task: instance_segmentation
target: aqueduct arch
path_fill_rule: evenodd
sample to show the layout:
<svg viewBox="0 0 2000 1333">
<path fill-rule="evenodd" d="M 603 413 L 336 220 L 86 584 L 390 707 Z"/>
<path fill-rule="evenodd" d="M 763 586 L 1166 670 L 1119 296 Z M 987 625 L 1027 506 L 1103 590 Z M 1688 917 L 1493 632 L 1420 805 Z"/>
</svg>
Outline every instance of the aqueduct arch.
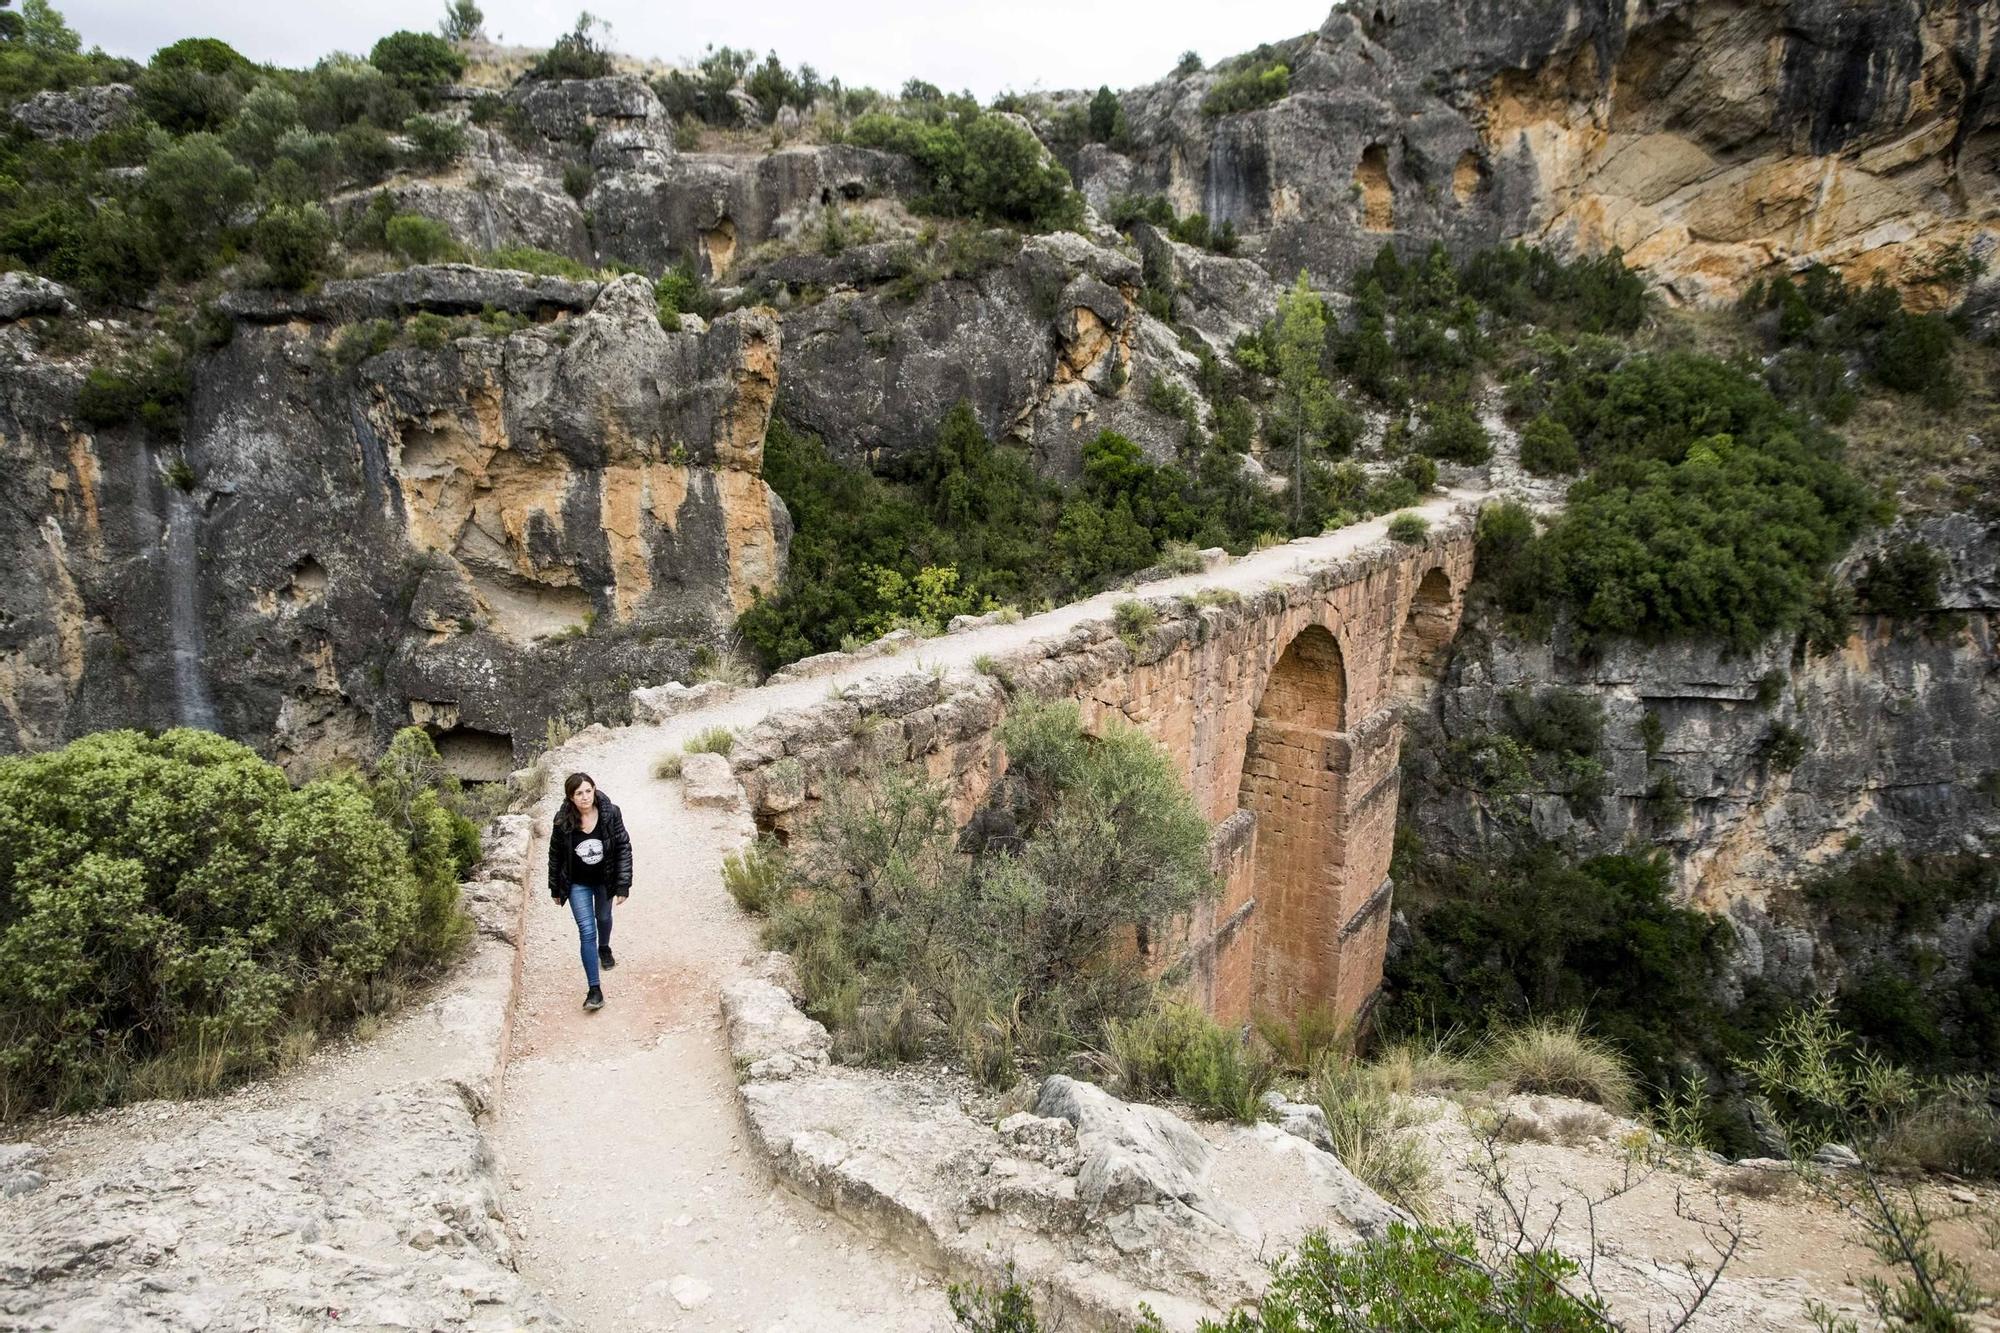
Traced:
<svg viewBox="0 0 2000 1333">
<path fill-rule="evenodd" d="M 1337 930 L 1346 845 L 1346 669 L 1338 642 L 1329 630 L 1313 624 L 1292 640 L 1267 678 L 1246 743 L 1239 802 L 1255 821 L 1254 871 L 1260 945 L 1252 964 L 1251 1001 L 1255 1009 L 1291 1014 L 1333 988 L 1327 972 L 1333 961 L 1324 947 Z"/>
<path fill-rule="evenodd" d="M 1405 708 L 1434 686 L 1458 624 L 1475 554 L 1469 514 L 1440 523 L 1420 544 L 1385 543 L 1345 558 L 1290 569 L 1237 604 L 1158 600 L 1159 625 L 1131 643 L 1102 621 L 1068 629 L 1003 662 L 1006 687 L 988 673 L 947 693 L 939 680 L 886 683 L 768 720 L 739 743 L 731 758 L 761 824 L 781 831 L 804 819 L 823 782 L 906 760 L 951 783 L 959 814 L 969 817 L 1006 764 L 995 733 L 1013 692 L 1076 699 L 1091 726 L 1118 714 L 1150 734 L 1175 759 L 1214 830 L 1211 846 L 1221 891 L 1187 920 L 1163 923 L 1146 934 L 1143 952 L 1186 975 L 1200 1002 L 1225 1022 L 1323 1004 L 1345 1017 L 1365 1013 L 1379 986 L 1393 887 L 1388 877 L 1398 799 L 1398 755 Z"/>
</svg>

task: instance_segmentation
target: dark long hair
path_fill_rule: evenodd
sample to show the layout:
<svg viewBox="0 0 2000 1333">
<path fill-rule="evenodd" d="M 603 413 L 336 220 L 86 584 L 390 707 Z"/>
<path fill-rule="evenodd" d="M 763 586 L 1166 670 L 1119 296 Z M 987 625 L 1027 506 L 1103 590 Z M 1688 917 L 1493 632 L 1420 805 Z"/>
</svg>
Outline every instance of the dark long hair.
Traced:
<svg viewBox="0 0 2000 1333">
<path fill-rule="evenodd" d="M 585 772 L 574 772 L 567 777 L 564 784 L 564 798 L 555 818 L 555 826 L 558 831 L 568 833 L 576 829 L 579 822 L 579 815 L 572 798 L 578 786 L 588 783 L 593 787 L 593 801 L 597 801 L 597 783 Z"/>
</svg>

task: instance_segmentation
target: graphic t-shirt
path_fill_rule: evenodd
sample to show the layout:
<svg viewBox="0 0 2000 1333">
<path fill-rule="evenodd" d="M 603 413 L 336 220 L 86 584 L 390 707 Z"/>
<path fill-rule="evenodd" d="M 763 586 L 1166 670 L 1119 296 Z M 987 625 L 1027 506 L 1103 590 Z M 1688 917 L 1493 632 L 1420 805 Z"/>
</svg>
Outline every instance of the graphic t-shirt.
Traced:
<svg viewBox="0 0 2000 1333">
<path fill-rule="evenodd" d="M 571 881 L 575 883 L 596 887 L 604 886 L 608 881 L 607 844 L 604 838 L 604 824 L 601 815 L 596 827 L 587 832 L 579 826 L 571 830 Z"/>
</svg>

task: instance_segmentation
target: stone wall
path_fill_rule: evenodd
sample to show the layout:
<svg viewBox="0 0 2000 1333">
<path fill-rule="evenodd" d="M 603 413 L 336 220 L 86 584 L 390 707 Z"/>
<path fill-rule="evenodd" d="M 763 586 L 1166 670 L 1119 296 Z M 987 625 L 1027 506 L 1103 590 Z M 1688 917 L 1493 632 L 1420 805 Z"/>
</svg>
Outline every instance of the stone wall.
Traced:
<svg viewBox="0 0 2000 1333">
<path fill-rule="evenodd" d="M 995 732 L 1014 694 L 1076 700 L 1089 728 L 1123 718 L 1156 739 L 1180 767 L 1201 810 L 1217 829 L 1214 847 L 1221 893 L 1188 921 L 1173 923 L 1140 946 L 1162 967 L 1186 961 L 1199 992 L 1219 1016 L 1236 1019 L 1323 1001 L 1350 1015 L 1366 1007 L 1379 981 L 1392 890 L 1388 880 L 1398 794 L 1399 699 L 1411 689 L 1409 672 L 1433 669 L 1437 629 L 1455 624 L 1473 559 L 1470 516 L 1461 514 L 1414 547 L 1385 543 L 1349 558 L 1298 572 L 1228 605 L 1159 600 L 1157 626 L 1127 642 L 1104 620 L 1087 622 L 963 680 L 919 673 L 865 682 L 814 706 L 770 717 L 738 742 L 731 759 L 759 824 L 783 838 L 801 827 L 827 784 L 892 763 L 912 763 L 949 785 L 961 823 L 978 807 L 1007 764 Z"/>
</svg>

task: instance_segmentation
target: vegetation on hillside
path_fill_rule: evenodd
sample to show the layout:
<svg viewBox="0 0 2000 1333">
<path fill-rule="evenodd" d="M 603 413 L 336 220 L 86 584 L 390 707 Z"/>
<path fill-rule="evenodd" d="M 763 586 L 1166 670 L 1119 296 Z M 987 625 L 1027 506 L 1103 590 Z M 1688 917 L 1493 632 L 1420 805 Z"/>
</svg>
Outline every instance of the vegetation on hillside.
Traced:
<svg viewBox="0 0 2000 1333">
<path fill-rule="evenodd" d="M 458 791 L 422 730 L 404 730 L 371 771 L 325 778 L 294 789 L 279 770 L 242 745 L 196 729 L 99 732 L 53 752 L 0 760 L 0 1119 L 41 1108 L 71 1110 L 138 1097 L 205 1093 L 304 1053 L 320 1035 L 393 1004 L 401 988 L 453 954 L 470 933 L 458 902 L 458 882 L 479 856 L 479 839 Z"/>
</svg>

